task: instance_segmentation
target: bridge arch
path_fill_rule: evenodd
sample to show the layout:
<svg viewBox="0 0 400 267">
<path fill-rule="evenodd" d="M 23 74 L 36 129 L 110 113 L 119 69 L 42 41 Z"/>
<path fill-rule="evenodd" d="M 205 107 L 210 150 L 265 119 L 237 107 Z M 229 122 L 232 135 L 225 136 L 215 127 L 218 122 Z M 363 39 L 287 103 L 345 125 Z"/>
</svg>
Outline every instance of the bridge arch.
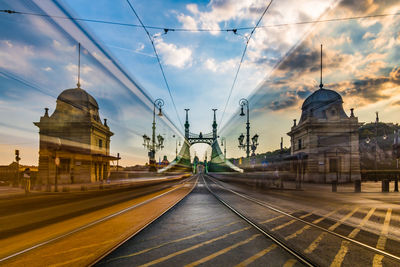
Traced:
<svg viewBox="0 0 400 267">
<path fill-rule="evenodd" d="M 189 109 L 185 109 L 186 114 L 186 118 L 184 126 L 185 128 L 185 139 L 181 149 L 179 153 L 175 159 L 166 167 L 158 171 L 160 172 L 182 170 L 193 171 L 193 167 L 191 163 L 190 147 L 195 144 L 202 143 L 210 145 L 212 149 L 211 158 L 207 163 L 207 167 L 208 171 L 215 172 L 227 172 L 232 171 L 243 172 L 243 170 L 234 165 L 230 162 L 226 160 L 219 146 L 218 140 L 217 130 L 216 113 L 217 109 L 212 109 L 214 114 L 213 115 L 212 132 L 204 134 L 201 131 L 199 134 L 191 133 L 188 115 Z"/>
</svg>

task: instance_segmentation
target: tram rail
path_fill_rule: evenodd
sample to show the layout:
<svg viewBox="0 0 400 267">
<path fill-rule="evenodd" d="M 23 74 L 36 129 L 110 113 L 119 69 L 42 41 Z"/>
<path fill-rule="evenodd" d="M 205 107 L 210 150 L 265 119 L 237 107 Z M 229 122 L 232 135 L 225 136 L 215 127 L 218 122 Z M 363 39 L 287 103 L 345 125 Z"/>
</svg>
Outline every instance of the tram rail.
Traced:
<svg viewBox="0 0 400 267">
<path fill-rule="evenodd" d="M 227 191 L 251 202 L 273 211 L 295 220 L 304 224 L 312 227 L 315 229 L 322 231 L 358 246 L 373 252 L 387 257 L 399 263 L 400 263 L 400 256 L 398 256 L 378 248 L 369 245 L 325 228 L 320 226 L 316 224 L 302 219 L 265 202 L 255 198 L 248 195 L 243 194 L 226 187 L 217 180 L 209 175 L 207 175 L 207 179 L 211 180 L 215 184 L 222 189 Z M 242 214 L 227 203 L 209 189 L 204 177 L 203 178 L 207 188 L 214 196 L 226 206 L 233 211 L 238 215 L 243 218 L 251 224 L 257 225 L 256 229 L 260 231 L 260 227 L 253 221 L 249 218 Z M 269 231 L 262 228 L 261 231 L 266 233 L 276 239 L 286 247 L 289 247 L 285 242 L 278 238 L 273 234 Z M 298 259 L 303 258 L 302 253 L 296 252 L 298 251 L 292 249 L 295 254 L 292 254 Z M 310 263 L 313 262 L 305 257 L 303 263 L 306 261 Z M 301 256 L 299 258 L 295 255 Z M 280 245 L 279 243 L 276 244 Z"/>
</svg>

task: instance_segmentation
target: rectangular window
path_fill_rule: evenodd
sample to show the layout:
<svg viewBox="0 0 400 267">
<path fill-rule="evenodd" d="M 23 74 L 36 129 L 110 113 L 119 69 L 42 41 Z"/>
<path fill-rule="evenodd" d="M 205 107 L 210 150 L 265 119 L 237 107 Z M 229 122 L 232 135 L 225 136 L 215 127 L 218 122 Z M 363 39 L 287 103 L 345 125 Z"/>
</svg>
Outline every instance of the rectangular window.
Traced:
<svg viewBox="0 0 400 267">
<path fill-rule="evenodd" d="M 103 140 L 101 139 L 99 139 L 99 148 L 102 148 L 103 144 Z"/>
<path fill-rule="evenodd" d="M 300 139 L 298 139 L 298 150 L 302 149 L 302 140 Z"/>
<path fill-rule="evenodd" d="M 330 159 L 329 162 L 329 171 L 332 172 L 336 173 L 338 170 L 338 159 Z"/>
<path fill-rule="evenodd" d="M 60 174 L 66 174 L 70 173 L 70 159 L 66 158 L 61 158 L 60 161 L 59 169 L 58 170 Z"/>
</svg>

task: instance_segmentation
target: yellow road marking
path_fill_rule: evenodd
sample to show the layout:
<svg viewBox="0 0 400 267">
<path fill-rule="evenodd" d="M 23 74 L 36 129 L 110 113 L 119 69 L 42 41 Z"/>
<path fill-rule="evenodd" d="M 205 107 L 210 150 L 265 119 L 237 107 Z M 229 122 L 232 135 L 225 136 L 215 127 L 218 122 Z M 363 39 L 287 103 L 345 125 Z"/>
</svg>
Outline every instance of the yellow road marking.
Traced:
<svg viewBox="0 0 400 267">
<path fill-rule="evenodd" d="M 310 246 L 303 251 L 308 254 L 309 253 L 313 252 L 318 246 L 321 241 L 327 234 L 327 232 L 323 232 L 309 245 Z M 349 213 L 333 225 L 328 228 L 329 231 L 333 231 L 340 225 L 354 214 L 359 208 L 360 207 L 356 207 Z"/>
<path fill-rule="evenodd" d="M 225 238 L 231 235 L 233 235 L 246 230 L 250 229 L 250 225 L 249 227 L 242 228 L 238 230 L 223 235 L 204 242 L 198 244 L 193 246 L 176 252 L 160 258 L 147 263 L 139 266 L 143 267 L 148 266 L 149 266 L 160 263 L 176 256 L 198 248 L 203 246 L 214 242 Z"/>
<path fill-rule="evenodd" d="M 283 266 L 284 267 L 292 267 L 296 262 L 297 264 L 297 260 L 293 259 L 289 259 Z"/>
<path fill-rule="evenodd" d="M 366 222 L 367 222 L 374 212 L 375 212 L 376 208 L 371 208 L 367 215 L 364 218 L 357 228 L 353 229 L 353 230 L 348 236 L 349 238 L 353 238 L 356 237 L 356 236 L 359 232 L 361 228 L 362 227 L 364 226 Z"/>
<path fill-rule="evenodd" d="M 199 265 L 208 261 L 215 258 L 216 257 L 226 253 L 227 252 L 235 248 L 248 243 L 255 239 L 257 237 L 261 236 L 261 234 L 254 234 L 254 235 L 247 239 L 237 243 L 233 245 L 218 251 L 208 256 L 198 260 L 185 266 L 186 267 L 193 267 Z"/>
<path fill-rule="evenodd" d="M 86 255 L 81 257 L 76 258 L 63 262 L 55 264 L 49 265 L 49 267 L 56 267 L 66 265 L 70 265 L 72 263 L 79 261 L 83 259 L 89 258 L 93 256 L 93 254 L 88 254 L 90 255 Z"/>
<path fill-rule="evenodd" d="M 341 266 L 344 259 L 348 251 L 348 247 L 350 243 L 349 241 L 342 241 L 341 247 L 330 266 L 333 267 L 337 267 Z M 367 214 L 360 223 L 357 228 L 353 229 L 351 233 L 347 236 L 350 238 L 355 238 L 359 232 L 361 227 L 363 227 L 366 222 L 367 222 L 374 212 L 375 212 L 376 208 L 371 208 Z"/>
<path fill-rule="evenodd" d="M 387 236 L 389 228 L 390 220 L 391 218 L 392 208 L 388 208 L 385 218 L 384 224 L 382 229 L 381 234 L 378 241 L 376 248 L 383 250 L 385 249 L 386 242 L 387 240 Z"/>
<path fill-rule="evenodd" d="M 261 224 L 268 223 L 283 217 L 286 217 L 286 215 L 282 215 L 275 217 L 264 221 L 262 222 L 261 223 Z"/>
<path fill-rule="evenodd" d="M 303 232 L 311 227 L 310 225 L 307 225 L 305 226 L 294 233 L 286 237 L 285 236 L 285 240 L 288 240 L 294 238 L 303 233 Z M 325 215 L 324 216 L 313 221 L 312 223 L 316 224 L 328 217 L 332 215 L 341 209 L 343 207 L 339 207 Z"/>
<path fill-rule="evenodd" d="M 384 256 L 383 255 L 375 254 L 375 257 L 374 255 L 372 266 L 375 267 L 382 267 L 382 260 Z"/>
<path fill-rule="evenodd" d="M 285 223 L 285 224 L 280 225 L 275 227 L 275 228 L 272 229 L 272 231 L 275 231 L 283 228 L 292 224 L 298 220 L 293 219 L 293 220 L 290 221 Z M 305 218 L 313 214 L 312 212 L 301 216 L 300 217 L 301 219 Z"/>
<path fill-rule="evenodd" d="M 239 267 L 246 266 L 250 264 L 259 258 L 263 256 L 271 251 L 276 248 L 277 248 L 277 245 L 273 244 L 274 245 L 271 245 L 267 248 L 259 252 L 252 256 L 235 266 L 235 267 Z"/>
<path fill-rule="evenodd" d="M 173 232 L 165 232 L 161 234 L 152 236 L 146 239 L 140 241 L 143 242 L 144 242 L 159 238 L 164 236 L 168 236 L 169 235 L 187 231 L 187 230 L 192 228 L 190 225 L 189 227 L 182 228 L 181 229 Z M 202 221 L 197 222 L 202 225 L 207 225 L 213 223 L 222 221 L 226 220 L 226 217 L 224 217 L 222 218 L 215 219 Z"/>
<path fill-rule="evenodd" d="M 164 246 L 169 244 L 176 243 L 193 238 L 204 234 L 212 232 L 217 231 L 225 227 L 230 226 L 239 222 L 241 221 L 236 221 L 231 223 L 213 228 L 209 230 L 205 231 L 195 234 L 178 239 L 166 242 L 159 245 L 142 250 L 134 253 L 118 257 L 110 259 L 108 262 L 111 261 L 118 259 L 126 258 L 136 256 L 150 251 Z"/>
<path fill-rule="evenodd" d="M 382 229 L 381 234 L 379 238 L 377 243 L 376 248 L 383 250 L 385 249 L 386 242 L 387 240 L 387 236 L 389 229 L 390 221 L 392 212 L 392 208 L 388 208 L 387 212 L 386 213 L 385 220 Z M 379 254 L 375 254 L 373 261 L 373 266 L 382 266 L 382 262 L 383 256 Z"/>
</svg>

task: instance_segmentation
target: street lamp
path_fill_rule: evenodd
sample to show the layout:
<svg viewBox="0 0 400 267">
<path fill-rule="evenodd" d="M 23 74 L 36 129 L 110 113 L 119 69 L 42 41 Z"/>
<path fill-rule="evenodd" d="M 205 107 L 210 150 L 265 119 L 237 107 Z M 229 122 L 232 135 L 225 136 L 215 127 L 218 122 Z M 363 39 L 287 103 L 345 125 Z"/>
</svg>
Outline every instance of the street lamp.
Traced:
<svg viewBox="0 0 400 267">
<path fill-rule="evenodd" d="M 221 139 L 221 146 L 225 147 L 224 148 L 224 160 L 226 160 L 226 139 L 227 138 L 223 137 Z"/>
<path fill-rule="evenodd" d="M 244 137 L 243 133 L 238 137 L 239 145 L 238 147 L 241 149 L 244 149 L 245 147 L 244 143 L 243 145 Z"/>
<path fill-rule="evenodd" d="M 252 149 L 252 156 L 255 156 L 255 149 L 256 151 L 258 144 L 259 146 L 258 140 L 258 136 L 259 138 L 258 134 L 256 134 L 252 137 L 251 141 L 252 139 L 251 151 Z"/>
<path fill-rule="evenodd" d="M 171 136 L 174 138 L 176 138 L 176 154 L 176 158 L 177 158 L 178 152 L 178 145 L 180 148 L 181 144 L 180 138 L 178 138 L 177 139 L 175 135 Z"/>
<path fill-rule="evenodd" d="M 148 137 L 147 135 L 143 135 L 144 147 L 148 149 L 149 150 L 148 154 L 149 158 L 150 171 L 156 171 L 156 167 L 155 166 L 156 162 L 155 159 L 155 155 L 156 151 L 161 149 L 163 148 L 164 138 L 160 135 L 157 136 L 157 141 L 156 138 L 156 124 L 155 120 L 156 114 L 156 107 L 158 110 L 158 116 L 163 116 L 162 111 L 162 106 L 164 106 L 164 101 L 161 99 L 156 99 L 153 103 L 153 113 L 152 134 L 152 138 Z"/>
</svg>

